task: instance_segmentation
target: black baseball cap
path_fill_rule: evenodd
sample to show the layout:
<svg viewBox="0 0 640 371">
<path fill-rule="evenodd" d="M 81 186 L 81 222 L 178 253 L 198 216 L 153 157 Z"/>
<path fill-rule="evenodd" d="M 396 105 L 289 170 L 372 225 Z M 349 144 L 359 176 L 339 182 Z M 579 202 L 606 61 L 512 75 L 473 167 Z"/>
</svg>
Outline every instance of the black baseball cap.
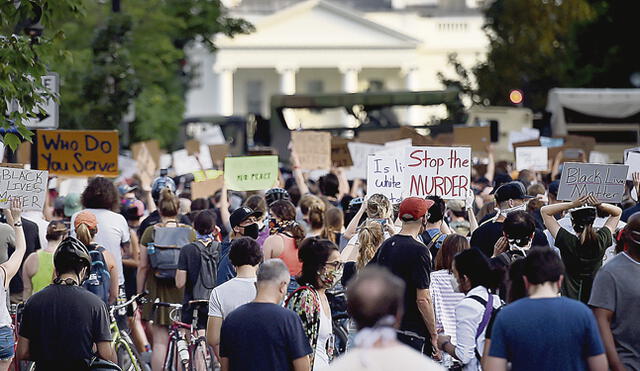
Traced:
<svg viewBox="0 0 640 371">
<path fill-rule="evenodd" d="M 548 189 L 549 193 L 555 195 L 553 196 L 557 196 L 559 188 L 559 184 L 560 184 L 559 180 L 556 180 L 550 183 L 549 184 Z"/>
<path fill-rule="evenodd" d="M 244 206 L 237 209 L 231 214 L 229 219 L 230 223 L 232 229 L 252 216 L 259 217 L 262 213 L 258 211 L 254 211 L 248 207 Z"/>
<path fill-rule="evenodd" d="M 530 199 L 535 197 L 527 195 L 526 190 L 524 186 L 521 182 L 517 181 L 511 181 L 500 186 L 496 191 L 494 195 L 496 202 L 499 203 L 511 199 Z"/>
</svg>

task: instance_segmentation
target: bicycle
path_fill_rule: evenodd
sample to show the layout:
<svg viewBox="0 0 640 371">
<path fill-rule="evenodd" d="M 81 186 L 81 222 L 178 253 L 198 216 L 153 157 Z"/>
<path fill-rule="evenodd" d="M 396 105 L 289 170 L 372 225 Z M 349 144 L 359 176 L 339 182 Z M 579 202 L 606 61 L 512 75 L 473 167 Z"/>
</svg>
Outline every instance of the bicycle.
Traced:
<svg viewBox="0 0 640 371">
<path fill-rule="evenodd" d="M 117 323 L 115 314 L 120 310 L 134 303 L 134 302 L 139 305 L 144 303 L 147 292 L 143 292 L 134 296 L 128 301 L 117 305 L 111 306 L 109 310 L 110 320 L 110 328 L 112 336 L 112 344 L 116 352 L 118 366 L 124 371 L 147 371 L 149 368 L 142 360 L 139 352 L 136 348 L 128 332 L 119 330 Z"/>
<path fill-rule="evenodd" d="M 167 303 L 156 301 L 153 305 L 154 310 L 160 307 L 166 307 L 171 309 L 169 316 L 172 322 L 169 328 L 169 341 L 163 369 L 171 371 L 213 371 L 216 363 L 213 348 L 207 344 L 205 336 L 198 333 L 197 325 L 198 319 L 198 308 L 209 305 L 207 300 L 192 300 L 188 304 L 193 307 L 193 317 L 192 324 L 187 324 L 180 321 L 181 304 Z"/>
</svg>

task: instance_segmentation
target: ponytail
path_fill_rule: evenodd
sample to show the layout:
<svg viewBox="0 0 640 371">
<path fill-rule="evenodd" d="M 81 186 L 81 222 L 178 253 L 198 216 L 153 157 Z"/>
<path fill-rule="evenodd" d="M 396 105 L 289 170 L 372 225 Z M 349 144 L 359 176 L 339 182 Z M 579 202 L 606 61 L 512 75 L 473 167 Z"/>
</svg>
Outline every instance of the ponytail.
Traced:
<svg viewBox="0 0 640 371">
<path fill-rule="evenodd" d="M 92 242 L 93 238 L 97 232 L 94 228 L 94 230 L 89 229 L 89 228 L 86 224 L 82 223 L 83 224 L 79 224 L 76 228 L 76 233 L 77 239 L 81 241 L 85 246 L 89 246 Z"/>
<path fill-rule="evenodd" d="M 324 204 L 320 203 L 315 203 L 310 206 L 308 216 L 309 223 L 312 229 L 319 229 L 324 227 L 324 223 L 325 217 L 324 212 L 325 212 L 324 208 Z"/>
<path fill-rule="evenodd" d="M 359 247 L 357 264 L 357 268 L 360 269 L 365 267 L 373 257 L 384 240 L 384 233 L 381 224 L 376 221 L 369 221 L 358 229 L 358 239 Z"/>
</svg>

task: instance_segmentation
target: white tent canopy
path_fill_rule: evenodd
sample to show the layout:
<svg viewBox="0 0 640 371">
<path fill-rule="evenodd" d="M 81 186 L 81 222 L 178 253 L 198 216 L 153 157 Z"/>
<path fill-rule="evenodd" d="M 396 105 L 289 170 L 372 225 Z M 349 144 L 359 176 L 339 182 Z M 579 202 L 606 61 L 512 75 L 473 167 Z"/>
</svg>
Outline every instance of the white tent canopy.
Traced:
<svg viewBox="0 0 640 371">
<path fill-rule="evenodd" d="M 640 112 L 640 89 L 574 89 L 554 88 L 549 91 L 546 110 L 551 113 L 551 124 L 553 135 L 567 135 L 567 125 L 564 114 L 564 107 L 583 114 L 601 117 L 612 118 L 622 118 L 634 115 Z"/>
</svg>

